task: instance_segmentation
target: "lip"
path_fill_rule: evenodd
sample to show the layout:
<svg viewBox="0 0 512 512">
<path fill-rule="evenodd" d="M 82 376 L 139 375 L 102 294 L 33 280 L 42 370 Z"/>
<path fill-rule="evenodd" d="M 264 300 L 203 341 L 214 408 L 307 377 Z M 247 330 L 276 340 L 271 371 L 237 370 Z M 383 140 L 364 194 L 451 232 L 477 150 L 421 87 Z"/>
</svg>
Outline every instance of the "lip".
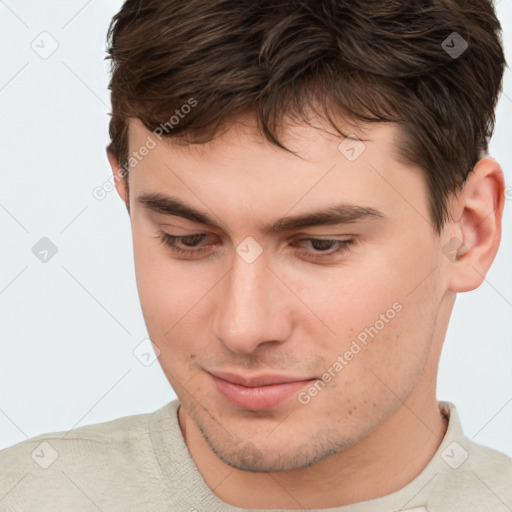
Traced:
<svg viewBox="0 0 512 512">
<path fill-rule="evenodd" d="M 272 409 L 276 407 L 293 395 L 298 393 L 303 387 L 318 379 L 270 374 L 262 374 L 257 376 L 247 377 L 232 373 L 218 372 L 208 372 L 212 379 L 219 393 L 233 406 L 247 410 L 260 411 Z"/>
</svg>

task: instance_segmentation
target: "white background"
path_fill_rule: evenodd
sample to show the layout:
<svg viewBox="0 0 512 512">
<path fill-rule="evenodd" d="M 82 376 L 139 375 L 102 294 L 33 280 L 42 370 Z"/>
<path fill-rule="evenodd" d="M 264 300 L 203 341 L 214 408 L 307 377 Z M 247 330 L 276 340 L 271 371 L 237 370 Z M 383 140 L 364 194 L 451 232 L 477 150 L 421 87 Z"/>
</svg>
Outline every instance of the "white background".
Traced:
<svg viewBox="0 0 512 512">
<path fill-rule="evenodd" d="M 93 197 L 92 189 L 108 181 L 111 174 L 104 148 L 108 142 L 109 100 L 105 37 L 110 19 L 122 5 L 121 0 L 76 0 L 70 1 L 0 0 L 0 166 L 0 449 L 36 435 L 155 410 L 176 397 L 157 362 L 145 367 L 132 352 L 147 335 L 136 289 L 129 217 L 115 190 L 99 201 Z M 442 356 L 439 377 L 438 398 L 456 403 L 467 437 L 512 455 L 512 193 L 506 203 L 502 247 L 485 283 L 477 290 L 458 296 Z M 502 164 L 509 188 L 512 184 L 512 76 L 507 68 L 490 154 Z M 504 41 L 508 60 L 512 63 L 512 0 L 501 0 L 496 7 L 504 30 Z M 43 237 L 48 237 L 59 250 L 46 264 L 36 258 L 31 249 Z M 58 44 L 56 51 L 46 59 L 40 58 L 31 45 L 47 50 Z"/>
</svg>

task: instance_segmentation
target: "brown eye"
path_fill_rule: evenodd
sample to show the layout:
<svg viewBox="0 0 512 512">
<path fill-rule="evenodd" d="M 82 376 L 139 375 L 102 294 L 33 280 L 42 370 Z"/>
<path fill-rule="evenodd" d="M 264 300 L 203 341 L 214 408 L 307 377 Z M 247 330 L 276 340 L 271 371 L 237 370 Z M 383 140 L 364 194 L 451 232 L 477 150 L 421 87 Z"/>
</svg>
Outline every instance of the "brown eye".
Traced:
<svg viewBox="0 0 512 512">
<path fill-rule="evenodd" d="M 197 234 L 181 236 L 174 236 L 160 230 L 158 237 L 162 243 L 171 249 L 178 254 L 195 254 L 199 253 L 204 252 L 205 249 L 201 247 L 200 249 L 184 249 L 177 244 L 180 244 L 184 246 L 193 248 L 198 246 L 197 242 L 201 241 L 208 235 L 204 234 Z"/>
<path fill-rule="evenodd" d="M 304 238 L 297 242 L 310 242 L 314 252 L 309 251 L 305 252 L 306 257 L 312 259 L 316 260 L 324 258 L 331 258 L 334 256 L 339 255 L 349 250 L 349 247 L 355 240 L 334 240 L 326 239 Z M 328 249 L 334 246 L 335 247 L 335 251 L 328 252 L 324 249 Z"/>
</svg>

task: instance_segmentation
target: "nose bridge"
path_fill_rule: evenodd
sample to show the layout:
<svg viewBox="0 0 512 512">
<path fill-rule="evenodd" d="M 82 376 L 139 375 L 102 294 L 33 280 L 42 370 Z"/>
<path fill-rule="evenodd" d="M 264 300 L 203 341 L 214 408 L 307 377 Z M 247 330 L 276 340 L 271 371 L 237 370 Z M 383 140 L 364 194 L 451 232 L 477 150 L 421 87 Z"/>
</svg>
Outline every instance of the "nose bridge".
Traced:
<svg viewBox="0 0 512 512">
<path fill-rule="evenodd" d="M 277 332 L 277 320 L 285 320 L 277 317 L 282 314 L 282 310 L 279 306 L 279 297 L 278 282 L 273 274 L 267 267 L 267 260 L 262 254 L 253 261 L 245 259 L 237 253 L 233 260 L 233 266 L 224 282 L 215 313 L 215 317 L 212 326 L 215 335 L 231 350 L 235 352 L 253 352 L 261 343 L 279 341 L 283 332 Z"/>
</svg>

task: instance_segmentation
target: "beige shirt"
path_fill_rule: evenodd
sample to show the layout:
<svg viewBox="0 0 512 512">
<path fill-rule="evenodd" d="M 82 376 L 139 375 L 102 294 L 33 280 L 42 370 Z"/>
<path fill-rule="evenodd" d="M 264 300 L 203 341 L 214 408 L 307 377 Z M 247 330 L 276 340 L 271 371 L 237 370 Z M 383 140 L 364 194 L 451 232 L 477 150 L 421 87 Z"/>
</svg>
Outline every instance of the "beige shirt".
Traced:
<svg viewBox="0 0 512 512">
<path fill-rule="evenodd" d="M 174 400 L 152 413 L 129 416 L 98 424 L 80 427 L 70 431 L 45 434 L 32 438 L 0 451 L 0 512 L 93 511 L 156 512 L 249 511 L 225 503 L 212 493 L 199 473 L 184 441 L 177 418 L 179 400 Z M 512 512 L 512 460 L 506 455 L 473 442 L 463 435 L 458 415 L 453 403 L 439 402 L 440 408 L 449 419 L 447 431 L 439 449 L 420 475 L 399 491 L 383 497 L 341 507 L 316 509 L 325 512 L 460 512 Z"/>
</svg>

